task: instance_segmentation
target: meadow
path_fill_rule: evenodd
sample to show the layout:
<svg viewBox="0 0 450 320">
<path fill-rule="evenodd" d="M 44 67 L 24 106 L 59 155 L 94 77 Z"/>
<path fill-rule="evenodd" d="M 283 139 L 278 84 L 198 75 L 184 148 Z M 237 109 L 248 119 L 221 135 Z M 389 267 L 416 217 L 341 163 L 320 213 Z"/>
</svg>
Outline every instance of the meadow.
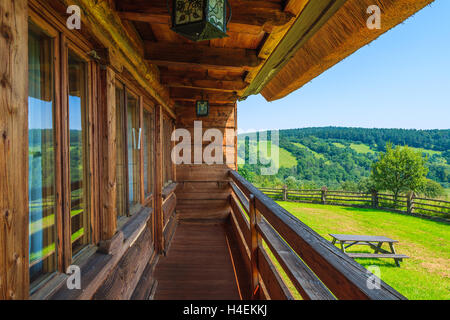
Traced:
<svg viewBox="0 0 450 320">
<path fill-rule="evenodd" d="M 376 266 L 380 268 L 382 280 L 390 285 L 409 299 L 418 300 L 450 300 L 450 225 L 442 222 L 438 222 L 401 214 L 378 210 L 346 207 L 286 202 L 277 202 L 283 207 L 325 238 L 331 241 L 330 233 L 339 234 L 371 235 L 386 236 L 399 241 L 396 247 L 398 253 L 407 255 L 411 258 L 403 260 L 400 268 L 396 266 L 393 259 L 356 259 L 356 261 L 365 267 Z M 347 250 L 351 252 L 372 252 L 364 246 L 357 246 Z M 383 248 L 388 249 L 387 245 Z"/>
</svg>

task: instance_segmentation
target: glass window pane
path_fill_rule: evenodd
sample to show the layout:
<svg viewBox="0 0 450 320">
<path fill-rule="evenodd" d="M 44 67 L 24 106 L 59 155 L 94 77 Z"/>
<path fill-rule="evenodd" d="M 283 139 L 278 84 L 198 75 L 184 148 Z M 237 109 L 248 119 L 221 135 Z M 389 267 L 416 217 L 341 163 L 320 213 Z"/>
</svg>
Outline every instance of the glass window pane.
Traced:
<svg viewBox="0 0 450 320">
<path fill-rule="evenodd" d="M 154 121 L 153 114 L 146 110 L 144 110 L 143 136 L 143 142 L 144 164 L 144 191 L 146 197 L 150 196 L 153 191 L 153 135 Z"/>
<path fill-rule="evenodd" d="M 72 254 L 75 255 L 85 246 L 90 242 L 90 218 L 88 204 L 88 161 L 87 120 L 86 63 L 72 53 L 69 53 L 68 64 L 68 71 L 69 79 L 68 83 L 69 93 L 69 118 L 70 160 L 71 202 L 71 228 Z"/>
<path fill-rule="evenodd" d="M 127 187 L 126 176 L 126 147 L 125 122 L 124 118 L 125 112 L 125 95 L 123 87 L 117 86 L 116 89 L 116 138 L 117 144 L 116 167 L 117 195 L 116 204 L 118 217 L 122 217 L 127 216 L 127 192 L 126 185 Z"/>
<path fill-rule="evenodd" d="M 52 39 L 30 27 L 29 36 L 29 142 L 29 245 L 30 282 L 38 281 L 42 277 L 57 270 L 56 243 L 56 207 L 55 196 L 56 192 L 55 183 L 55 141 L 53 103 L 54 94 L 53 43 Z"/>
<path fill-rule="evenodd" d="M 131 94 L 127 93 L 127 141 L 128 163 L 128 201 L 130 208 L 140 202 L 140 156 L 141 132 L 139 120 L 140 114 L 138 100 Z"/>
</svg>

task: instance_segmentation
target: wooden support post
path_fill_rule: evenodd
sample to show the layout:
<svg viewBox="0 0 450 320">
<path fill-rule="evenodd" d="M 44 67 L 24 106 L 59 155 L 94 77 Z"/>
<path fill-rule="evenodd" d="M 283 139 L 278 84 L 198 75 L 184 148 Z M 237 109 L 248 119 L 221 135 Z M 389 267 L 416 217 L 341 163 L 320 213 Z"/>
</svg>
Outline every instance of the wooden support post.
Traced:
<svg viewBox="0 0 450 320">
<path fill-rule="evenodd" d="M 287 201 L 288 199 L 288 189 L 286 185 L 284 185 L 283 188 L 283 201 Z"/>
<path fill-rule="evenodd" d="M 261 291 L 259 280 L 258 253 L 259 248 L 262 244 L 262 240 L 261 236 L 257 230 L 257 224 L 261 222 L 261 217 L 260 213 L 256 209 L 256 205 L 255 198 L 252 193 L 249 198 L 249 207 L 250 211 L 249 214 L 250 218 L 251 238 L 251 272 L 252 280 L 251 278 L 252 290 L 252 299 L 258 300 L 260 289 Z"/>
<path fill-rule="evenodd" d="M 102 140 L 102 151 L 100 164 L 102 177 L 102 191 L 100 195 L 102 203 L 101 208 L 101 240 L 110 240 L 115 234 L 117 226 L 117 217 L 116 206 L 117 192 L 116 169 L 117 137 L 116 139 L 116 102 L 115 79 L 115 72 L 109 67 L 105 67 L 101 70 L 100 83 L 100 105 Z"/>
<path fill-rule="evenodd" d="M 322 187 L 321 192 L 321 198 L 322 204 L 326 204 L 327 202 L 327 191 L 328 191 L 327 187 L 323 186 L 325 187 Z"/>
<path fill-rule="evenodd" d="M 28 68 L 28 0 L 1 0 L 0 5 L 0 129 L 0 280 L 0 300 L 11 299 L 27 299 L 29 295 L 29 288 L 28 207 Z"/>
<path fill-rule="evenodd" d="M 155 217 L 154 230 L 154 237 L 155 247 L 156 251 L 160 254 L 164 254 L 164 236 L 163 232 L 164 224 L 162 205 L 163 201 L 162 191 L 163 187 L 163 121 L 163 113 L 162 106 L 158 105 L 155 109 L 155 179 L 155 184 L 154 213 Z"/>
<path fill-rule="evenodd" d="M 407 213 L 411 214 L 414 213 L 414 202 L 415 196 L 414 192 L 409 192 L 407 196 Z"/>
<path fill-rule="evenodd" d="M 376 191 L 372 191 L 372 207 L 374 208 L 378 208 L 379 204 L 378 192 Z"/>
</svg>

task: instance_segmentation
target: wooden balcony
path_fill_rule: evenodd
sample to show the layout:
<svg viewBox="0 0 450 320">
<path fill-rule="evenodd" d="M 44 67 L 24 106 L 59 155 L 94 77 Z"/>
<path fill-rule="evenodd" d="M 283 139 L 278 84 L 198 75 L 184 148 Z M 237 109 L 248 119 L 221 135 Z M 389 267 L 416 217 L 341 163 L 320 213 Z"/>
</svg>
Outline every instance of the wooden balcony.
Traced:
<svg viewBox="0 0 450 320">
<path fill-rule="evenodd" d="M 164 258 L 160 258 L 155 270 L 150 270 L 142 277 L 155 279 L 152 283 L 154 291 L 152 297 L 156 299 L 202 299 L 223 300 L 256 299 L 292 300 L 300 297 L 307 300 L 364 299 L 378 299 L 389 300 L 406 299 L 380 279 L 380 289 L 369 289 L 368 282 L 374 279 L 373 275 L 334 246 L 258 190 L 235 171 L 229 170 L 230 193 L 228 197 L 229 213 L 224 219 L 182 219 L 177 222 L 177 229 Z M 287 281 L 291 282 L 291 289 L 288 289 Z M 203 210 L 197 206 L 196 210 Z"/>
<path fill-rule="evenodd" d="M 382 0 L 385 22 L 382 30 L 367 30 L 366 10 L 372 0 L 295 0 L 251 1 L 232 0 L 233 13 L 226 39 L 193 42 L 172 31 L 166 6 L 160 0 L 111 0 L 107 1 L 67 0 L 1 0 L 0 16 L 4 16 L 0 38 L 0 182 L 0 299 L 294 299 L 404 299 L 382 281 L 380 290 L 368 290 L 367 281 L 372 275 L 271 200 L 233 171 L 238 169 L 237 120 L 238 100 L 260 92 L 269 102 L 284 97 L 424 7 L 434 0 Z M 71 154 L 73 150 L 70 104 L 71 87 L 79 88 L 83 122 L 78 141 L 82 161 L 83 211 L 83 227 L 77 230 L 90 230 L 80 245 L 80 252 L 72 247 L 72 227 L 79 218 L 72 218 L 72 208 L 80 204 L 72 198 Z M 209 128 L 221 133 L 223 158 L 214 165 L 195 159 L 176 166 L 171 160 L 173 129 L 181 129 L 195 138 L 188 152 L 206 149 L 204 135 Z M 50 194 L 37 196 L 37 200 L 54 199 L 50 210 L 41 210 L 37 225 L 46 236 L 36 238 L 37 260 L 30 257 L 30 219 L 30 191 L 33 187 Z M 37 158 L 48 159 L 49 170 L 30 165 L 30 121 L 34 118 L 53 119 L 40 128 L 54 138 L 36 141 L 44 152 L 33 152 Z M 68 267 L 78 265 L 82 274 L 82 289 L 72 290 L 65 287 Z M 68 6 L 76 5 L 82 13 L 82 29 L 67 28 Z M 209 113 L 206 118 L 196 113 L 196 100 L 209 100 Z M 73 57 L 85 72 L 77 78 L 70 72 L 69 57 Z M 35 183 L 49 176 L 50 191 Z M 30 278 L 30 270 L 40 263 L 36 277 Z M 38 177 L 31 182 L 27 174 L 31 169 Z M 29 35 L 34 35 L 34 45 L 30 46 Z"/>
</svg>

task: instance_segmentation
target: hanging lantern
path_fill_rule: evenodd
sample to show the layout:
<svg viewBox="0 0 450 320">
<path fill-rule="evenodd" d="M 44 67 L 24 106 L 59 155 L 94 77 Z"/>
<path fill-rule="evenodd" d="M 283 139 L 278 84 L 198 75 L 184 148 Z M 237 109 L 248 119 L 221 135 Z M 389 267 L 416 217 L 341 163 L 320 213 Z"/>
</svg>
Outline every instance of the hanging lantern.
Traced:
<svg viewBox="0 0 450 320">
<path fill-rule="evenodd" d="M 227 25 L 231 18 L 231 8 L 227 0 L 173 0 L 172 21 L 172 30 L 181 35 L 193 41 L 203 41 L 227 37 Z M 229 11 L 229 16 L 227 21 L 227 11 Z"/>
<path fill-rule="evenodd" d="M 207 100 L 198 100 L 196 103 L 196 111 L 197 117 L 207 117 L 209 114 L 209 107 L 210 109 L 209 101 Z"/>
</svg>

